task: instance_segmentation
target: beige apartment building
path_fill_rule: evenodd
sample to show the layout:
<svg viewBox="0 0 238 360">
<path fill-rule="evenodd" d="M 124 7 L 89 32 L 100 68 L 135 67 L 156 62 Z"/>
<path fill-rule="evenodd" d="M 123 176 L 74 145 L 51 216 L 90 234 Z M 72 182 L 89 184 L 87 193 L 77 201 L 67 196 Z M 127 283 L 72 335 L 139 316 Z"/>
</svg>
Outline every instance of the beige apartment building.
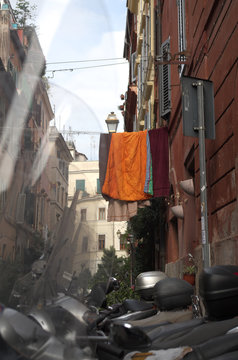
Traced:
<svg viewBox="0 0 238 360">
<path fill-rule="evenodd" d="M 71 153 L 74 159 L 69 166 L 69 183 L 68 198 L 69 206 L 76 191 L 79 191 L 79 196 L 76 207 L 78 226 L 76 231 L 77 241 L 77 246 L 72 266 L 72 271 L 78 273 L 87 267 L 93 275 L 97 270 L 97 268 L 103 254 L 103 249 L 112 246 L 115 248 L 117 256 L 127 256 L 126 250 L 123 249 L 124 245 L 120 242 L 120 234 L 125 232 L 127 225 L 125 221 L 121 222 L 107 222 L 108 202 L 102 197 L 100 188 L 99 177 L 99 161 L 88 161 L 85 155 L 77 152 L 72 142 L 69 146 Z"/>
</svg>

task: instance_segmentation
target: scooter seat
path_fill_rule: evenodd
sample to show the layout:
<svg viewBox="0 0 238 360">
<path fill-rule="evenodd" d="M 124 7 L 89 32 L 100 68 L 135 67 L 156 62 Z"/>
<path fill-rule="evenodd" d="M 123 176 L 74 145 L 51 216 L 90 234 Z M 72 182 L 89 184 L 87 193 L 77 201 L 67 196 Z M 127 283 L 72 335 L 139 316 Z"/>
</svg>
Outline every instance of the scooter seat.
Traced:
<svg viewBox="0 0 238 360">
<path fill-rule="evenodd" d="M 123 304 L 122 304 L 125 310 L 126 311 L 130 311 L 134 312 L 139 311 L 149 310 L 154 308 L 154 305 L 151 303 L 146 302 L 141 300 L 133 299 L 127 299 L 123 301 Z"/>
</svg>

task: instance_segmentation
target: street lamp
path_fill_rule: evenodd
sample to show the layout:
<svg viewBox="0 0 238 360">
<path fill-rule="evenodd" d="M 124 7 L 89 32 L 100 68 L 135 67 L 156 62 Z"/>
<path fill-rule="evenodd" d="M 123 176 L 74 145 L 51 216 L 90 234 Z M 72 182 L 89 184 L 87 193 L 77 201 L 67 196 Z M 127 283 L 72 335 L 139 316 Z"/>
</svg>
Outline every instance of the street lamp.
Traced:
<svg viewBox="0 0 238 360">
<path fill-rule="evenodd" d="M 111 112 L 108 116 L 106 120 L 105 121 L 107 125 L 108 129 L 108 132 L 111 133 L 115 133 L 117 130 L 118 125 L 119 121 L 117 118 L 115 113 L 113 112 Z"/>
</svg>

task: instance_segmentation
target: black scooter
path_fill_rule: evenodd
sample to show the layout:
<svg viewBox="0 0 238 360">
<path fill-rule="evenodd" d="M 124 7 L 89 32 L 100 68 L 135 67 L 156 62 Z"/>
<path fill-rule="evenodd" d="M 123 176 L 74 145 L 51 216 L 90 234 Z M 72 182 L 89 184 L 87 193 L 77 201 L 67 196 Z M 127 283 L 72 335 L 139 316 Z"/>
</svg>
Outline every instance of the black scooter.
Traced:
<svg viewBox="0 0 238 360">
<path fill-rule="evenodd" d="M 238 267 L 234 266 L 216 266 L 216 267 L 205 269 L 202 273 L 200 279 L 200 291 L 206 310 L 206 317 L 194 319 L 177 323 L 164 322 L 157 324 L 141 324 L 136 326 L 137 322 L 131 323 L 115 323 L 111 324 L 110 343 L 102 344 L 98 347 L 98 353 L 99 359 L 122 359 L 129 351 L 138 351 L 147 352 L 153 350 L 167 349 L 185 346 L 190 346 L 193 351 L 185 356 L 186 359 L 212 359 L 223 354 L 230 353 L 231 359 L 238 348 L 238 333 L 235 332 L 227 334 L 227 332 L 238 326 L 238 311 L 236 306 L 238 298 Z M 175 291 L 171 285 L 171 279 L 166 279 L 158 285 L 159 289 L 157 289 L 158 301 L 165 305 L 177 300 L 171 298 Z"/>
</svg>

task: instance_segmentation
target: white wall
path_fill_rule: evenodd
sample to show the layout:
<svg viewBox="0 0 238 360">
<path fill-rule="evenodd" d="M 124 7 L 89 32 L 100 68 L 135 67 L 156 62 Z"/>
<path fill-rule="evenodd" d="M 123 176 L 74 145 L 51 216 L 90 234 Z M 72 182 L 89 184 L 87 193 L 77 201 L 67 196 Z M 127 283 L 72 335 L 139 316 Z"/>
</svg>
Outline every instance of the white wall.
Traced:
<svg viewBox="0 0 238 360">
<path fill-rule="evenodd" d="M 81 191 L 80 194 L 77 206 L 78 228 L 78 232 L 75 240 L 77 243 L 74 259 L 72 266 L 72 271 L 80 272 L 83 266 L 89 268 L 92 273 L 96 273 L 98 264 L 101 260 L 103 253 L 99 248 L 98 235 L 105 235 L 105 248 L 109 248 L 111 245 L 115 247 L 117 256 L 127 256 L 126 251 L 120 249 L 120 241 L 117 233 L 119 229 L 122 234 L 126 231 L 127 225 L 125 221 L 121 222 L 108 222 L 107 218 L 108 202 L 103 198 L 101 194 L 97 194 L 97 179 L 99 179 L 99 166 L 98 161 L 73 161 L 69 167 L 69 206 L 76 189 L 76 180 L 85 180 L 85 191 L 89 194 L 82 197 Z M 105 208 L 105 219 L 100 221 L 99 217 L 99 208 Z M 88 239 L 88 252 L 83 252 L 83 240 L 86 236 Z M 81 210 L 86 211 L 86 220 L 81 220 Z"/>
</svg>

